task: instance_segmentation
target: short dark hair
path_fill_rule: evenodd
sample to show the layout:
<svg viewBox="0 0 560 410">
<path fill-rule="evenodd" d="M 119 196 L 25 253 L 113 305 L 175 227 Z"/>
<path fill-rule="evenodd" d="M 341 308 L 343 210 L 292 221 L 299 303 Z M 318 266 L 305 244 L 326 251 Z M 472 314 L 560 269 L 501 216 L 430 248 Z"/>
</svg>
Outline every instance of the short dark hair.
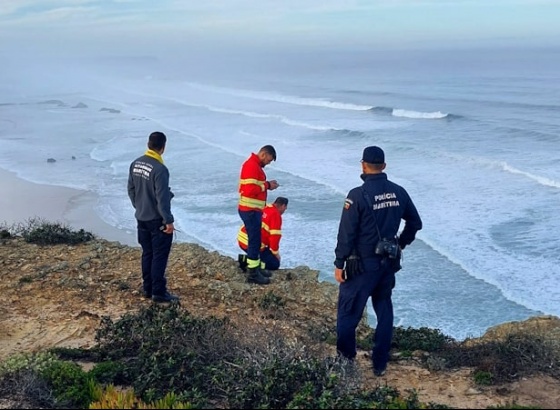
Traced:
<svg viewBox="0 0 560 410">
<path fill-rule="evenodd" d="M 287 206 L 289 201 L 288 200 L 287 198 L 279 196 L 275 199 L 274 204 L 281 205 L 285 205 Z"/>
<path fill-rule="evenodd" d="M 258 151 L 261 152 L 265 152 L 268 154 L 272 155 L 274 161 L 276 161 L 276 153 L 275 148 L 271 145 L 265 145 Z"/>
<path fill-rule="evenodd" d="M 148 148 L 151 149 L 160 150 L 165 147 L 167 139 L 165 134 L 163 132 L 155 131 L 157 132 L 152 132 L 149 137 L 148 144 Z"/>
</svg>

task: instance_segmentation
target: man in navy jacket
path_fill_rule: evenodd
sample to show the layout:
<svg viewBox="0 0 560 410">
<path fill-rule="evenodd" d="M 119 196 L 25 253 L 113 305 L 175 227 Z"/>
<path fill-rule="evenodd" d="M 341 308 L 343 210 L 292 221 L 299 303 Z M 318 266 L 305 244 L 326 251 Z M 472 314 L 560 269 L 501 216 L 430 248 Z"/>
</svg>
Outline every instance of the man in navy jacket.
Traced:
<svg viewBox="0 0 560 410">
<path fill-rule="evenodd" d="M 351 360 L 356 356 L 356 328 L 362 316 L 367 300 L 371 297 L 377 321 L 372 359 L 374 372 L 378 376 L 382 376 L 385 372 L 389 356 L 393 326 L 392 290 L 395 285 L 395 273 L 400 267 L 398 261 L 401 250 L 414 241 L 416 232 L 422 228 L 422 222 L 415 206 L 405 189 L 389 180 L 384 172 L 386 166 L 384 151 L 376 145 L 364 148 L 362 159 L 362 185 L 351 190 L 346 197 L 339 226 L 335 256 L 335 279 L 340 283 L 337 318 L 337 349 L 339 354 Z M 397 238 L 401 220 L 405 221 L 404 229 Z M 384 239 L 386 244 L 376 251 L 379 242 Z M 351 262 L 356 264 L 349 269 Z"/>
</svg>

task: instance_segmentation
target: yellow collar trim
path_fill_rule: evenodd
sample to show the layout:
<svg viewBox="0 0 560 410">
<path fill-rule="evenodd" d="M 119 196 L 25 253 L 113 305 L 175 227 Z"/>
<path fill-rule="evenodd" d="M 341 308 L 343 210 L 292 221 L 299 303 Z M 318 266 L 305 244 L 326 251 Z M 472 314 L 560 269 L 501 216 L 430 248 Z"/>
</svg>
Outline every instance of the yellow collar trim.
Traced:
<svg viewBox="0 0 560 410">
<path fill-rule="evenodd" d="M 164 163 L 163 159 L 162 159 L 161 155 L 154 151 L 150 149 L 148 149 L 145 153 L 145 155 L 153 158 L 157 160 L 162 164 Z"/>
</svg>

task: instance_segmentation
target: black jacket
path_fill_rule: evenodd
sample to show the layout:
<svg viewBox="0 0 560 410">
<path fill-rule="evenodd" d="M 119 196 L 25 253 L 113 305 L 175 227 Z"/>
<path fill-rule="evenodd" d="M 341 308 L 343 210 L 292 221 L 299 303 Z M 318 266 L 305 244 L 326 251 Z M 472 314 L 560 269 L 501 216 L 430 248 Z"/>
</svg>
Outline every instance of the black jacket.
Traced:
<svg viewBox="0 0 560 410">
<path fill-rule="evenodd" d="M 169 172 L 166 166 L 156 159 L 146 155 L 143 155 L 132 162 L 129 168 L 128 189 L 128 194 L 132 204 L 135 209 L 135 216 L 138 221 L 147 221 L 161 219 L 164 224 L 174 223 L 174 219 L 171 209 L 171 200 L 174 196 L 169 187 Z"/>
<path fill-rule="evenodd" d="M 347 196 L 340 221 L 335 252 L 335 267 L 342 269 L 345 261 L 354 249 L 361 258 L 374 257 L 374 249 L 380 238 L 394 238 L 399 230 L 401 219 L 405 221 L 405 226 L 399 238 L 399 244 L 402 249 L 414 241 L 416 233 L 422 228 L 422 221 L 412 200 L 404 188 L 388 180 L 386 173 L 377 174 L 362 174 L 361 177 L 364 181 L 363 185 L 352 189 Z M 372 203 L 373 211 L 369 206 L 363 192 L 365 190 L 368 194 Z"/>
</svg>

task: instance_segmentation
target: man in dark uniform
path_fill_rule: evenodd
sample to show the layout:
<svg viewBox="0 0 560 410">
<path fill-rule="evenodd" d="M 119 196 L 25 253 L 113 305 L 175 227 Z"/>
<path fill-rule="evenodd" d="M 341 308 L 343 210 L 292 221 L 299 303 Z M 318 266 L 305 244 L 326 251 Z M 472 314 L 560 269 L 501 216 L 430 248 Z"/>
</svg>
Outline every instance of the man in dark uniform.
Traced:
<svg viewBox="0 0 560 410">
<path fill-rule="evenodd" d="M 161 132 L 154 132 L 149 135 L 148 148 L 145 154 L 132 162 L 129 168 L 128 189 L 128 194 L 135 211 L 135 217 L 137 221 L 138 241 L 142 248 L 142 261 L 143 293 L 146 298 L 150 298 L 157 303 L 174 302 L 180 300 L 177 296 L 170 294 L 167 290 L 165 273 L 172 244 L 174 228 L 174 218 L 171 212 L 171 201 L 173 194 L 169 187 L 169 170 L 164 164 L 162 156 L 165 150 L 166 142 L 166 135 Z"/>
<path fill-rule="evenodd" d="M 337 318 L 337 352 L 350 360 L 356 356 L 356 329 L 370 296 L 377 320 L 372 358 L 374 373 L 381 377 L 385 372 L 389 357 L 393 328 L 392 290 L 395 285 L 395 274 L 400 268 L 399 260 L 401 251 L 415 239 L 416 232 L 422 228 L 422 222 L 413 202 L 404 188 L 388 180 L 387 175 L 383 172 L 386 166 L 384 151 L 376 145 L 364 148 L 362 159 L 362 175 L 363 185 L 353 189 L 348 193 L 340 221 L 335 252 L 335 279 L 340 283 Z M 405 222 L 403 232 L 397 237 L 402 218 Z"/>
</svg>

